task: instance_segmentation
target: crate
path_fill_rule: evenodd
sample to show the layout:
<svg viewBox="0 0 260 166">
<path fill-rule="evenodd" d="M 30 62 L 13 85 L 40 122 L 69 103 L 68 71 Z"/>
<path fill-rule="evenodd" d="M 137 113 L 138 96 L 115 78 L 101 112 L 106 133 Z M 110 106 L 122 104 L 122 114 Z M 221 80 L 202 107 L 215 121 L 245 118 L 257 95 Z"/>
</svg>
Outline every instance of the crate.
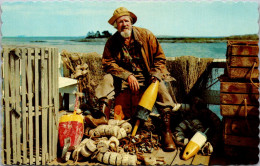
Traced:
<svg viewBox="0 0 260 166">
<path fill-rule="evenodd" d="M 258 102 L 259 96 L 259 91 L 257 86 L 259 86 L 259 83 L 254 83 L 253 85 L 250 81 L 244 80 L 240 82 L 235 82 L 234 80 L 230 79 L 226 76 L 222 76 L 221 78 L 220 76 L 220 101 L 221 115 L 224 116 L 238 116 L 242 117 L 251 116 L 257 116 L 258 118 L 259 112 L 259 100 Z"/>
<path fill-rule="evenodd" d="M 224 123 L 223 134 L 224 146 L 225 154 L 232 157 L 238 157 L 242 159 L 250 158 L 258 159 L 258 148 L 259 140 L 258 136 L 259 132 L 258 126 L 259 126 L 259 79 L 258 81 L 259 74 L 258 67 L 259 63 L 258 52 L 259 52 L 258 41 L 228 41 L 227 48 L 226 59 L 227 57 L 227 66 L 225 70 L 225 74 L 220 79 L 220 104 L 221 114 L 223 117 L 223 125 Z"/>
<path fill-rule="evenodd" d="M 1 56 L 3 64 L 2 67 L 2 76 L 3 80 L 2 85 L 2 92 L 3 96 L 2 101 L 2 115 L 3 119 L 2 123 L 3 127 L 2 158 L 2 164 L 11 165 L 44 165 L 53 160 L 57 157 L 58 109 L 59 105 L 58 86 L 58 49 L 49 47 L 25 46 L 3 46 Z"/>
<path fill-rule="evenodd" d="M 259 66 L 259 61 L 258 54 L 259 52 L 258 41 L 228 41 L 227 48 L 226 59 L 227 57 L 227 71 L 229 78 L 234 79 L 258 79 L 259 75 L 258 64 Z"/>
<path fill-rule="evenodd" d="M 258 148 L 259 142 L 259 138 L 258 136 L 259 132 L 258 127 L 259 123 L 259 119 L 256 117 L 252 119 L 248 118 L 235 118 L 225 117 L 223 118 L 224 124 L 223 134 L 224 146 L 224 151 L 225 155 L 232 157 L 237 157 L 244 160 L 249 158 L 249 162 L 253 162 L 251 161 L 256 160 L 258 161 L 258 156 L 259 152 Z"/>
</svg>

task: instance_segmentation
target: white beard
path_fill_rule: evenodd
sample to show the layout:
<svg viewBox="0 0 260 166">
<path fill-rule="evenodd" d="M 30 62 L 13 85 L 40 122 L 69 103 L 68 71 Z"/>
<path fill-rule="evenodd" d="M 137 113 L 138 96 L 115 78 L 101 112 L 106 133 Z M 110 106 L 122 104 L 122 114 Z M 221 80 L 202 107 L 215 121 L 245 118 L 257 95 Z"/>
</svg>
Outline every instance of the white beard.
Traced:
<svg viewBox="0 0 260 166">
<path fill-rule="evenodd" d="M 131 30 L 127 30 L 129 29 L 125 30 L 121 32 L 120 33 L 123 38 L 129 38 L 131 35 Z"/>
</svg>

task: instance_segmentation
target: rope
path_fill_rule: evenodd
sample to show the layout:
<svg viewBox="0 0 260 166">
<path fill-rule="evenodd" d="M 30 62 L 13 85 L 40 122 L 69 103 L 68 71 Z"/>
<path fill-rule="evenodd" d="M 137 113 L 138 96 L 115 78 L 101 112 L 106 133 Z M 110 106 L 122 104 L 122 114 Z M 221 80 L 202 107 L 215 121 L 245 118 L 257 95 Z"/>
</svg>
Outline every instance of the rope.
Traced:
<svg viewBox="0 0 260 166">
<path fill-rule="evenodd" d="M 217 80 L 213 83 L 207 87 L 205 88 L 208 89 L 214 85 L 215 85 L 219 80 L 220 82 L 219 77 L 217 77 Z"/>
<path fill-rule="evenodd" d="M 246 125 L 249 131 L 251 131 L 250 125 L 249 125 L 247 117 L 247 112 L 248 114 L 247 109 L 247 99 L 246 98 L 243 100 L 244 102 L 245 107 L 244 105 L 245 110 L 244 108 L 245 114 L 245 119 Z"/>
<path fill-rule="evenodd" d="M 259 85 L 257 85 L 253 82 L 252 77 L 253 72 L 256 64 L 256 63 L 255 61 L 250 72 L 250 80 L 253 85 L 257 88 L 259 88 Z"/>
</svg>

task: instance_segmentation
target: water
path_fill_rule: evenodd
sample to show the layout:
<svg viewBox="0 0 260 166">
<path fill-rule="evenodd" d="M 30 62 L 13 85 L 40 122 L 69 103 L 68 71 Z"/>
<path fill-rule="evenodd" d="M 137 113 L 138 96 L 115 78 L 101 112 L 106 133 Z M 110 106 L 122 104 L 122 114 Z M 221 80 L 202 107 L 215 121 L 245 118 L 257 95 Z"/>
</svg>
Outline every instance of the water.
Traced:
<svg viewBox="0 0 260 166">
<path fill-rule="evenodd" d="M 35 45 L 48 46 L 57 47 L 60 53 L 64 49 L 73 52 L 81 52 L 83 53 L 96 52 L 102 55 L 105 43 L 104 41 L 98 42 L 83 42 L 71 41 L 74 40 L 78 40 L 84 37 L 2 37 L 2 45 Z M 189 55 L 201 58 L 214 58 L 225 59 L 226 47 L 227 47 L 226 43 L 161 43 L 162 49 L 163 47 L 164 52 L 167 57 L 177 57 L 182 56 Z M 210 105 L 210 109 L 214 112 L 221 118 L 219 105 Z M 223 69 L 219 69 L 213 73 L 214 79 L 221 75 L 224 71 Z M 220 84 L 219 82 L 210 88 L 212 90 L 220 90 Z"/>
<path fill-rule="evenodd" d="M 82 42 L 70 41 L 73 40 L 78 40 L 84 37 L 2 37 L 2 45 L 32 45 L 53 46 L 58 48 L 60 53 L 64 49 L 74 52 L 80 52 L 84 53 L 93 52 L 97 52 L 98 54 L 102 54 L 104 48 L 105 42 Z M 167 57 L 177 57 L 181 56 L 190 55 L 203 58 L 208 57 L 225 59 L 226 43 L 160 43 Z M 42 41 L 40 42 L 33 42 L 35 41 Z"/>
</svg>

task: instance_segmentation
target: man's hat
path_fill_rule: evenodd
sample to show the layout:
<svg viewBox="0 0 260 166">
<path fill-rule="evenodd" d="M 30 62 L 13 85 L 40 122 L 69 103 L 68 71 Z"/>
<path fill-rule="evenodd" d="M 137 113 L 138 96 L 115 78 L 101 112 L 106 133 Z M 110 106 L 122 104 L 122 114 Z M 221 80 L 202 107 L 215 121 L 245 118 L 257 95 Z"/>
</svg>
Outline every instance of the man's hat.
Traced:
<svg viewBox="0 0 260 166">
<path fill-rule="evenodd" d="M 128 16 L 132 17 L 133 21 L 133 25 L 137 20 L 137 18 L 135 14 L 129 11 L 124 7 L 120 7 L 118 8 L 114 11 L 113 16 L 109 19 L 108 23 L 109 21 L 109 24 L 113 25 L 116 20 L 117 19 L 122 16 Z"/>
</svg>

